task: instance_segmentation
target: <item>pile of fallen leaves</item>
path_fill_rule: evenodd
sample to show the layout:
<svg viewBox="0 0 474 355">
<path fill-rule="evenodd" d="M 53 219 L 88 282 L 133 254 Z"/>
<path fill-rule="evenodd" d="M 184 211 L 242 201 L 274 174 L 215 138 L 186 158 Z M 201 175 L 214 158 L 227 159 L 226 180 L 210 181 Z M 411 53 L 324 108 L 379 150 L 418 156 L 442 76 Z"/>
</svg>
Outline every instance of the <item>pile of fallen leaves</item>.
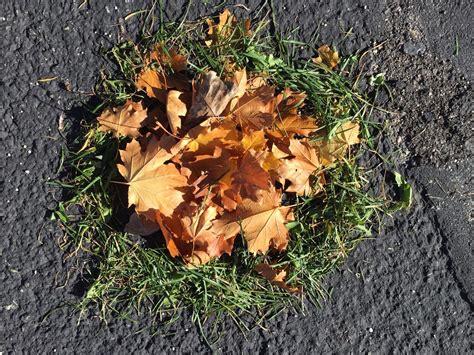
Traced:
<svg viewBox="0 0 474 355">
<path fill-rule="evenodd" d="M 225 254 L 232 254 L 236 237 L 241 234 L 249 251 L 255 255 L 270 252 L 283 252 L 289 243 L 290 237 L 286 224 L 294 219 L 294 206 L 281 201 L 296 201 L 296 196 L 313 196 L 325 188 L 325 170 L 346 155 L 350 145 L 359 143 L 359 125 L 355 122 L 346 122 L 339 127 L 330 140 L 320 118 L 305 113 L 305 94 L 287 89 L 279 90 L 268 82 L 265 76 L 232 66 L 220 77 L 212 70 L 192 77 L 187 68 L 187 59 L 174 49 L 166 50 L 156 46 L 147 56 L 144 69 L 136 76 L 136 88 L 146 92 L 146 97 L 138 102 L 129 100 L 123 106 L 107 108 L 98 118 L 100 130 L 112 132 L 115 137 L 124 136 L 130 137 L 120 154 L 119 171 L 128 186 L 128 204 L 135 209 L 125 230 L 142 235 L 148 235 L 161 230 L 171 257 L 179 257 L 190 265 L 204 264 Z M 284 285 L 285 270 L 274 270 L 269 265 L 261 264 L 256 269 L 274 283 L 293 292 L 297 290 Z M 337 55 L 324 45 L 316 62 L 327 63 L 328 70 L 337 65 Z M 216 24 L 210 24 L 210 46 L 216 32 L 221 31 Z"/>
</svg>

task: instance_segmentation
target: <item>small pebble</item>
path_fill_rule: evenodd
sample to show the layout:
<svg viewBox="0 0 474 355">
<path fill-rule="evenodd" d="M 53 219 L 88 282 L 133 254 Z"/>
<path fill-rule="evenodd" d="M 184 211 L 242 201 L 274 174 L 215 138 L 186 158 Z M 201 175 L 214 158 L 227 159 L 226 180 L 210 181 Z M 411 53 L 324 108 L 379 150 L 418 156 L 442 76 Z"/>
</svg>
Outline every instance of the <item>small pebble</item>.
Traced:
<svg viewBox="0 0 474 355">
<path fill-rule="evenodd" d="M 422 55 L 426 50 L 426 46 L 423 43 L 419 42 L 405 42 L 403 46 L 403 52 L 406 54 L 414 56 L 418 55 Z"/>
<path fill-rule="evenodd" d="M 474 137 L 469 138 L 465 143 L 465 146 L 468 151 L 472 153 L 474 153 Z"/>
</svg>

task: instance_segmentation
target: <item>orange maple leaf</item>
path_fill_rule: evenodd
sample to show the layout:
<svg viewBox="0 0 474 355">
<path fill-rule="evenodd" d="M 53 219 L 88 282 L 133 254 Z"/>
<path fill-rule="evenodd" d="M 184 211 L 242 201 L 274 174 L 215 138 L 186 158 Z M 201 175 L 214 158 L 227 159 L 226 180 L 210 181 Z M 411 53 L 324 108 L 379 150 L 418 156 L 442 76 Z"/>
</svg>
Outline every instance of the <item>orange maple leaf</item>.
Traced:
<svg viewBox="0 0 474 355">
<path fill-rule="evenodd" d="M 282 119 L 277 118 L 272 129 L 266 131 L 271 136 L 278 138 L 286 137 L 293 138 L 296 134 L 304 136 L 309 136 L 318 129 L 318 126 L 315 119 L 311 117 L 298 115 L 289 115 Z"/>
<path fill-rule="evenodd" d="M 117 165 L 119 172 L 126 180 L 129 186 L 128 199 L 129 205 L 135 205 L 135 210 L 138 212 L 146 211 L 150 209 L 156 209 L 165 215 L 171 215 L 173 211 L 183 200 L 183 188 L 188 185 L 187 178 L 180 174 L 179 170 L 172 164 L 164 164 L 177 153 L 174 141 L 171 137 L 163 137 L 160 141 L 153 136 L 148 142 L 145 150 L 142 150 L 138 140 L 133 140 L 127 144 L 126 149 L 119 152 L 123 163 Z"/>
<path fill-rule="evenodd" d="M 312 193 L 313 189 L 313 185 L 310 178 L 321 166 L 318 155 L 318 151 L 307 142 L 295 139 L 290 139 L 289 149 L 294 158 L 292 158 L 283 160 L 282 164 L 278 170 L 279 175 L 283 178 L 291 182 L 290 186 L 285 190 L 288 192 L 295 192 L 299 195 L 308 195 Z"/>
<path fill-rule="evenodd" d="M 247 92 L 237 102 L 231 113 L 233 120 L 245 131 L 259 130 L 270 127 L 273 123 L 274 101 L 274 88 L 270 86 L 261 86 L 251 93 Z"/>
<path fill-rule="evenodd" d="M 224 238 L 214 232 L 212 221 L 217 217 L 217 210 L 214 206 L 204 205 L 199 206 L 193 203 L 181 207 L 175 210 L 173 216 L 167 217 L 158 212 L 156 217 L 167 242 L 168 249 L 173 257 L 180 255 L 186 261 L 192 264 L 204 264 L 214 257 L 218 257 L 225 253 L 231 254 L 234 238 Z"/>
<path fill-rule="evenodd" d="M 267 264 L 262 263 L 255 266 L 255 270 L 265 278 L 273 284 L 294 294 L 302 293 L 302 287 L 294 287 L 288 286 L 284 280 L 286 277 L 287 272 L 283 269 L 277 270 L 271 266 Z"/>
<path fill-rule="evenodd" d="M 292 219 L 291 207 L 281 207 L 281 192 L 274 190 L 262 191 L 260 201 L 256 202 L 249 199 L 244 199 L 234 212 L 230 212 L 223 215 L 213 223 L 215 231 L 226 238 L 232 238 L 242 231 L 250 252 L 254 254 L 267 252 L 271 248 L 278 250 L 282 250 L 286 248 L 289 240 L 289 234 L 285 224 Z"/>
</svg>

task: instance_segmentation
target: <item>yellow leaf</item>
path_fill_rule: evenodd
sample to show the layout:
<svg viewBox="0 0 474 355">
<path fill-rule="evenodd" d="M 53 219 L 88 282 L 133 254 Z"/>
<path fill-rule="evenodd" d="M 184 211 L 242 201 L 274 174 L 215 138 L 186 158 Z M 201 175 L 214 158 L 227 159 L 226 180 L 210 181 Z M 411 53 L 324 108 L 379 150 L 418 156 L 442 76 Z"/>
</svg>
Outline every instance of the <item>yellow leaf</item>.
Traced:
<svg viewBox="0 0 474 355">
<path fill-rule="evenodd" d="M 246 70 L 245 68 L 241 70 L 234 72 L 234 74 L 233 81 L 237 88 L 236 92 L 233 99 L 231 101 L 229 107 L 231 111 L 234 109 L 239 99 L 245 94 L 247 87 L 247 77 Z"/>
<path fill-rule="evenodd" d="M 257 150 L 265 149 L 264 148 L 266 144 L 266 140 L 265 135 L 263 131 L 255 131 L 248 134 L 244 134 L 241 143 L 245 151 L 252 149 Z"/>
<path fill-rule="evenodd" d="M 348 145 L 351 145 L 360 143 L 359 134 L 359 124 L 354 122 L 346 122 L 339 126 L 336 131 L 335 135 L 332 139 L 321 142 L 319 145 L 320 156 L 321 164 L 328 167 L 332 165 L 336 161 L 344 157 L 346 153 Z"/>
<path fill-rule="evenodd" d="M 349 121 L 342 124 L 336 131 L 336 136 L 338 140 L 346 144 L 347 145 L 351 145 L 360 143 L 359 134 L 360 128 L 358 123 Z"/>
</svg>

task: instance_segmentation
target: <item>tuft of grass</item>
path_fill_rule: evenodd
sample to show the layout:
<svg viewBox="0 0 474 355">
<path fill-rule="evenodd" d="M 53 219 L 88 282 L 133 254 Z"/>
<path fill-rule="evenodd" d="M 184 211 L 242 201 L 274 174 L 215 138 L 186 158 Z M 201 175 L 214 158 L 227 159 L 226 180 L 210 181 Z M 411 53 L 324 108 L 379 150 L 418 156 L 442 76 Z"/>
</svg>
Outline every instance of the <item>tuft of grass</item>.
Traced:
<svg viewBox="0 0 474 355">
<path fill-rule="evenodd" d="M 56 183 L 67 192 L 68 198 L 60 204 L 53 217 L 61 222 L 65 232 L 64 245 L 72 254 L 83 253 L 90 255 L 96 269 L 89 288 L 79 307 L 84 310 L 91 304 L 96 304 L 104 319 L 109 312 L 146 308 L 173 321 L 183 309 L 191 309 L 193 320 L 200 325 L 211 317 L 230 316 L 242 330 L 248 329 L 245 318 L 256 324 L 287 307 L 303 310 L 303 296 L 297 297 L 272 285 L 254 271 L 255 265 L 266 260 L 288 270 L 288 284 L 303 286 L 305 296 L 316 305 L 329 294 L 323 285 L 324 276 L 341 265 L 349 254 L 363 239 L 370 237 L 391 203 L 382 193 L 368 189 L 374 170 L 358 164 L 364 155 L 376 153 L 373 132 L 377 125 L 369 119 L 374 106 L 366 96 L 355 89 L 351 75 L 358 62 L 355 55 L 342 61 L 337 71 L 331 71 L 308 60 L 296 59 L 298 47 L 310 45 L 281 36 L 270 36 L 263 31 L 269 22 L 264 20 L 255 23 L 251 36 L 245 36 L 243 22 L 235 30 L 236 34 L 209 49 L 203 42 L 204 22 L 161 23 L 157 32 L 151 35 L 144 34 L 138 43 L 126 42 L 118 44 L 104 54 L 115 69 L 104 70 L 96 91 L 101 103 L 89 109 L 96 115 L 106 106 L 121 104 L 126 100 L 143 98 L 145 93 L 135 90 L 134 77 L 143 69 L 145 53 L 156 43 L 165 48 L 178 48 L 188 59 L 190 72 L 195 74 L 209 70 L 222 74 L 230 60 L 252 72 L 262 73 L 279 88 L 287 87 L 307 94 L 306 109 L 321 120 L 331 136 L 344 121 L 359 121 L 364 144 L 357 152 L 352 151 L 342 163 L 326 171 L 327 183 L 318 196 L 296 199 L 296 219 L 288 225 L 292 236 L 286 253 L 279 255 L 270 254 L 254 257 L 243 248 L 236 248 L 232 257 L 219 259 L 200 267 L 192 268 L 170 257 L 165 247 L 140 241 L 119 230 L 124 223 L 118 216 L 118 210 L 127 204 L 121 200 L 119 188 L 113 181 L 119 179 L 115 164 L 121 142 L 98 130 L 95 122 L 83 123 L 82 132 L 64 162 L 65 179 Z"/>
</svg>

